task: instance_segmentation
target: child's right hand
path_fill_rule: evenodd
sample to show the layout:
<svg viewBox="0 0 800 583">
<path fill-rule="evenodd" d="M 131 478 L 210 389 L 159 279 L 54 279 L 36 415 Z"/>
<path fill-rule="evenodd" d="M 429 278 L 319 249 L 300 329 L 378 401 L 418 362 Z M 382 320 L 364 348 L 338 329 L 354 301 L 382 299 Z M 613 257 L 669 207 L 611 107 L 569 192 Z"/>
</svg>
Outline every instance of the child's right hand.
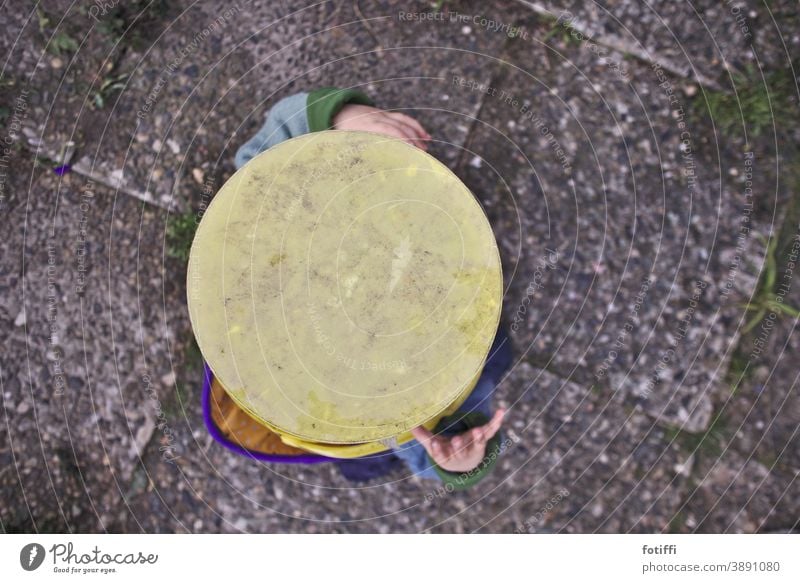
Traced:
<svg viewBox="0 0 800 583">
<path fill-rule="evenodd" d="M 421 426 L 411 430 L 413 436 L 426 450 L 435 463 L 444 470 L 452 472 L 468 472 L 476 468 L 483 460 L 488 442 L 500 429 L 505 413 L 505 409 L 498 409 L 488 423 L 480 427 L 476 427 L 458 435 L 451 436 L 435 435 L 424 427 Z"/>
<path fill-rule="evenodd" d="M 355 104 L 347 104 L 333 117 L 333 129 L 370 132 L 377 133 L 400 139 L 410 144 L 427 151 L 427 142 L 432 137 L 426 132 L 419 122 L 407 115 L 396 112 L 389 112 L 370 106 Z"/>
</svg>

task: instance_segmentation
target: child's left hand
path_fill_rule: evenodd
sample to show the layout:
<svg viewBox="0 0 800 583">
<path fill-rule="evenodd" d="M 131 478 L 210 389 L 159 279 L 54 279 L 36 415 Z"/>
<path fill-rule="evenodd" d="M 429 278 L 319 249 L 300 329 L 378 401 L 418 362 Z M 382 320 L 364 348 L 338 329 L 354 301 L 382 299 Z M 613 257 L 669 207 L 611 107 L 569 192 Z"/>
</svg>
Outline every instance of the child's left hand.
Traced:
<svg viewBox="0 0 800 583">
<path fill-rule="evenodd" d="M 386 111 L 370 106 L 355 104 L 347 104 L 333 117 L 333 129 L 344 130 L 356 130 L 377 133 L 400 139 L 423 150 L 427 150 L 427 142 L 432 138 L 417 120 L 403 113 Z"/>
<path fill-rule="evenodd" d="M 449 472 L 468 472 L 478 466 L 484 458 L 487 442 L 499 431 L 506 410 L 499 409 L 488 423 L 454 436 L 435 435 L 428 430 L 421 426 L 411 430 L 412 434 L 426 450 L 439 467 Z"/>
</svg>

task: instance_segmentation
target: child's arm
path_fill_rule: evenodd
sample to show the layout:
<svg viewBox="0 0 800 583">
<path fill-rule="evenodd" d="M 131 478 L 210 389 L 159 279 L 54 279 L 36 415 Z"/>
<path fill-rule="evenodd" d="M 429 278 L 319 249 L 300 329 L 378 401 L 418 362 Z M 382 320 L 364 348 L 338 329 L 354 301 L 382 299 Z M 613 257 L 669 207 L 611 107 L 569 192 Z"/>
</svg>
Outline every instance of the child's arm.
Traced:
<svg viewBox="0 0 800 583">
<path fill-rule="evenodd" d="M 352 89 L 321 88 L 308 93 L 299 93 L 280 100 L 269 112 L 265 123 L 256 135 L 243 145 L 236 153 L 235 164 L 237 169 L 260 153 L 281 142 L 307 133 L 331 129 L 370 131 L 399 138 L 424 148 L 424 141 L 431 138 L 417 121 L 403 113 L 383 111 L 372 106 L 370 98 L 362 92 Z"/>
<path fill-rule="evenodd" d="M 237 170 L 255 156 L 282 141 L 308 133 L 333 128 L 333 117 L 347 104 L 371 105 L 371 100 L 362 92 L 352 89 L 321 88 L 308 93 L 299 93 L 282 99 L 268 112 L 265 123 L 255 136 L 239 148 L 235 156 L 235 163 Z"/>
<path fill-rule="evenodd" d="M 433 434 L 422 427 L 412 430 L 415 440 L 394 449 L 394 453 L 403 460 L 416 475 L 441 481 L 449 491 L 466 489 L 474 485 L 490 473 L 505 445 L 499 431 L 505 411 L 499 410 L 492 415 L 489 411 L 489 400 L 495 388 L 495 381 L 482 378 L 466 401 L 456 413 L 441 420 Z"/>
</svg>

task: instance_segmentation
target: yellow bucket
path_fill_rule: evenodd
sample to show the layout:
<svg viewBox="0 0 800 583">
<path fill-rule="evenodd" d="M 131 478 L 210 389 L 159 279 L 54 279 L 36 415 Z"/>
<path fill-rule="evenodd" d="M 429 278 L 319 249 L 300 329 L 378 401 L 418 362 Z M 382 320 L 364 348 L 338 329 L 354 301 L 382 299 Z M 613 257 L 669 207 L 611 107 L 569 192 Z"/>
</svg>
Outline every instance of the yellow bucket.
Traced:
<svg viewBox="0 0 800 583">
<path fill-rule="evenodd" d="M 222 186 L 201 220 L 190 253 L 187 287 L 190 320 L 202 354 L 219 382 L 237 405 L 292 446 L 331 457 L 350 458 L 375 453 L 411 439 L 409 430 L 421 424 L 431 428 L 445 415 L 455 411 L 475 386 L 497 329 L 502 301 L 502 272 L 497 245 L 487 218 L 474 196 L 447 167 L 423 151 L 396 140 L 372 133 L 330 131 L 308 134 L 279 144 L 251 160 Z"/>
</svg>

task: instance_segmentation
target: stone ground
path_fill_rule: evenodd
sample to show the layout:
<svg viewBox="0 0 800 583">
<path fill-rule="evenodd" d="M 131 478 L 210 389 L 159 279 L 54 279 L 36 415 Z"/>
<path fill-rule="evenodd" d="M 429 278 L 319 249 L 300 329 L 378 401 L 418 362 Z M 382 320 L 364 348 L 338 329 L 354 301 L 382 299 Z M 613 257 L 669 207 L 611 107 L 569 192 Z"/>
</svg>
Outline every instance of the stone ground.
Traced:
<svg viewBox="0 0 800 583">
<path fill-rule="evenodd" d="M 0 328 L 4 349 L 0 369 L 3 421 L 0 425 L 0 524 L 5 532 L 764 532 L 797 530 L 800 517 L 800 410 L 797 319 L 775 307 L 746 312 L 745 303 L 762 305 L 769 293 L 784 306 L 800 307 L 800 286 L 793 277 L 800 247 L 797 62 L 800 55 L 800 20 L 794 2 L 582 2 L 574 1 L 428 2 L 179 2 L 75 3 L 53 0 L 2 11 L 2 102 Z M 383 107 L 411 112 L 436 137 L 433 152 L 463 178 L 486 208 L 500 245 L 506 279 L 505 314 L 517 360 L 498 390 L 498 400 L 510 409 L 506 432 L 514 441 L 491 477 L 466 493 L 448 493 L 402 472 L 353 488 L 332 466 L 296 467 L 253 464 L 216 446 L 204 430 L 199 407 L 200 371 L 185 308 L 185 262 L 176 256 L 188 240 L 167 228 L 178 217 L 191 217 L 232 172 L 232 152 L 256 129 L 269 106 L 284 95 L 324 85 L 361 87 Z M 55 174 L 68 141 L 75 142 L 71 173 Z M 771 253 L 764 238 L 773 233 L 778 247 Z M 424 20 L 407 13 L 435 13 Z"/>
</svg>

